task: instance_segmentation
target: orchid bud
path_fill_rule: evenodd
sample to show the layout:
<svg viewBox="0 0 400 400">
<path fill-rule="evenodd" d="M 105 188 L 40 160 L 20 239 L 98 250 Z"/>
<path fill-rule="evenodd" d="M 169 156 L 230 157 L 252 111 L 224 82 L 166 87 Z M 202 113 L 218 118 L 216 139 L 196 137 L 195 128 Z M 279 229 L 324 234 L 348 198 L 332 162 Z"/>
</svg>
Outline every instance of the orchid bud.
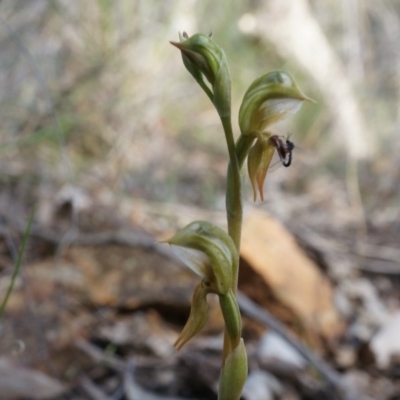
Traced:
<svg viewBox="0 0 400 400">
<path fill-rule="evenodd" d="M 184 64 L 187 69 L 203 89 L 214 104 L 220 116 L 226 117 L 230 115 L 231 99 L 231 88 L 230 75 L 225 54 L 221 48 L 216 44 L 210 36 L 200 34 L 196 34 L 190 37 L 185 34 L 180 35 L 180 43 L 174 41 L 170 43 L 181 50 Z M 204 81 L 203 76 L 205 77 L 211 86 L 212 91 Z"/>
<path fill-rule="evenodd" d="M 250 86 L 244 96 L 239 113 L 239 123 L 242 135 L 256 135 L 257 132 L 262 133 L 268 126 L 296 113 L 300 108 L 304 101 L 315 101 L 303 94 L 297 86 L 292 76 L 284 71 L 272 71 L 255 80 Z"/>
<path fill-rule="evenodd" d="M 204 83 L 203 75 L 200 69 L 196 67 L 196 66 L 185 53 L 182 49 L 181 54 L 184 65 L 189 72 L 194 78 L 202 88 L 213 103 L 213 94 L 212 92 L 205 82 Z M 180 42 L 183 42 L 188 39 L 188 35 L 184 31 L 182 35 L 179 31 L 179 34 Z M 179 47 L 176 42 L 172 42 L 170 43 L 179 48 Z"/>
<path fill-rule="evenodd" d="M 193 337 L 204 327 L 207 318 L 208 310 L 208 306 L 206 297 L 209 292 L 209 288 L 203 284 L 203 282 L 196 286 L 196 287 L 192 297 L 191 309 L 189 317 L 181 333 L 175 342 L 174 347 L 179 350 Z"/>
<path fill-rule="evenodd" d="M 238 253 L 232 240 L 228 234 L 220 228 L 206 221 L 195 221 L 186 226 L 170 239 L 165 241 L 171 245 L 175 253 L 181 258 L 184 263 L 196 273 L 201 276 L 212 292 L 219 294 L 226 294 L 231 287 L 233 276 L 233 271 L 237 267 L 238 257 Z"/>
<path fill-rule="evenodd" d="M 269 166 L 275 149 L 273 142 L 269 140 L 269 136 L 265 135 L 259 134 L 255 144 L 251 149 L 249 153 L 247 161 L 248 163 L 248 171 L 250 180 L 252 185 L 254 197 L 255 202 L 257 198 L 257 186 L 262 201 L 264 202 L 263 187 L 267 172 Z"/>
<path fill-rule="evenodd" d="M 222 369 L 219 386 L 218 400 L 239 400 L 241 396 L 242 390 L 247 377 L 248 369 L 246 352 L 243 340 L 241 338 L 238 346 L 229 354 Z"/>
</svg>

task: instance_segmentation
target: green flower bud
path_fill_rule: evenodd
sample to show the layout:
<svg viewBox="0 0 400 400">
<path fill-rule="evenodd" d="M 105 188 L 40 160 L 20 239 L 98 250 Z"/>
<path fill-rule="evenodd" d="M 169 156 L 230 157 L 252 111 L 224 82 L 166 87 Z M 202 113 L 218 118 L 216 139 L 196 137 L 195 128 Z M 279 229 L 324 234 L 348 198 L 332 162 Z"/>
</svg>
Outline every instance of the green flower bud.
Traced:
<svg viewBox="0 0 400 400">
<path fill-rule="evenodd" d="M 214 104 L 220 116 L 226 117 L 230 115 L 231 99 L 231 90 L 230 75 L 225 54 L 221 48 L 216 44 L 210 36 L 199 34 L 195 34 L 189 38 L 186 34 L 180 34 L 181 43 L 175 42 L 170 43 L 181 50 L 184 64 L 187 69 L 203 89 Z M 211 86 L 211 91 L 203 80 L 204 75 Z"/>
<path fill-rule="evenodd" d="M 223 51 L 212 39 L 212 38 L 203 34 L 195 34 L 189 38 L 184 34 L 180 36 L 180 43 L 176 42 L 170 42 L 175 46 L 181 50 L 186 61 L 185 66 L 188 65 L 191 69 L 189 72 L 196 70 L 202 73 L 207 79 L 212 86 L 215 82 L 216 75 L 220 67 L 220 63 L 223 56 Z"/>
<path fill-rule="evenodd" d="M 186 265 L 203 278 L 211 291 L 218 294 L 226 294 L 229 290 L 231 286 L 233 277 L 233 271 L 237 267 L 238 257 L 238 253 L 232 240 L 228 234 L 220 228 L 206 221 L 195 221 L 186 226 L 170 239 L 165 241 L 171 245 L 174 251 L 182 260 Z"/>
<path fill-rule="evenodd" d="M 239 345 L 230 353 L 225 362 L 225 364 L 221 372 L 220 382 L 219 387 L 218 400 L 239 400 L 241 396 L 242 390 L 247 377 L 248 370 L 246 350 L 242 339 L 240 339 Z"/>
<path fill-rule="evenodd" d="M 204 81 L 202 72 L 190 59 L 181 48 L 182 59 L 184 64 L 186 68 L 202 88 L 213 103 L 213 93 Z M 184 31 L 182 35 L 179 31 L 180 42 L 183 42 L 188 39 L 188 35 Z M 179 44 L 175 42 L 170 43 L 179 48 Z"/>
<path fill-rule="evenodd" d="M 240 311 L 237 303 L 236 298 L 232 290 L 230 290 L 227 294 L 223 295 L 219 295 L 220 305 L 224 319 L 226 328 L 230 341 L 232 348 L 236 348 L 240 342 L 241 338 L 242 325 Z"/>
<path fill-rule="evenodd" d="M 179 350 L 193 337 L 204 327 L 207 318 L 208 310 L 208 306 L 207 302 L 206 297 L 209 292 L 209 288 L 205 286 L 203 282 L 196 286 L 196 287 L 192 297 L 192 301 L 190 314 L 188 319 L 181 333 L 175 342 L 174 347 Z"/>
<path fill-rule="evenodd" d="M 303 101 L 315 101 L 303 94 L 297 86 L 292 76 L 284 71 L 272 71 L 255 80 L 250 86 L 244 96 L 239 113 L 239 123 L 242 135 L 254 135 L 258 132 L 263 133 L 268 126 L 281 120 L 290 115 L 292 115 L 299 110 Z"/>
<path fill-rule="evenodd" d="M 275 148 L 274 144 L 269 139 L 268 135 L 259 134 L 256 142 L 250 151 L 247 159 L 248 163 L 248 171 L 250 180 L 252 185 L 254 197 L 255 202 L 257 198 L 257 187 L 261 197 L 261 201 L 264 201 L 263 188 L 264 183 L 266 176 L 268 168 L 272 159 Z"/>
</svg>

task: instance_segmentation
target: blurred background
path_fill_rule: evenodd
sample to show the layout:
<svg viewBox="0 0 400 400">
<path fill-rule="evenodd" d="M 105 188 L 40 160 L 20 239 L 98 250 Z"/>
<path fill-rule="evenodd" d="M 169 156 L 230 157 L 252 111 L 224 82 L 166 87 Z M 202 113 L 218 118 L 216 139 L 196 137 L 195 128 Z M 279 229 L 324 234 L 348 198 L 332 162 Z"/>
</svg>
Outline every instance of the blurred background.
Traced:
<svg viewBox="0 0 400 400">
<path fill-rule="evenodd" d="M 227 55 L 232 79 L 233 127 L 238 138 L 237 114 L 246 88 L 259 76 L 271 70 L 283 69 L 291 73 L 304 93 L 316 100 L 316 104 L 306 103 L 293 119 L 272 128 L 273 133 L 290 136 L 295 145 L 292 166 L 269 171 L 265 186 L 265 203 L 252 204 L 252 191 L 245 173 L 245 208 L 273 216 L 290 231 L 332 286 L 335 305 L 345 324 L 340 334 L 328 335 L 330 343 L 307 337 L 341 371 L 352 370 L 363 363 L 371 365 L 363 352 L 375 334 L 399 310 L 400 218 L 400 141 L 400 0 L 232 0 L 228 4 L 209 0 L 95 0 L 88 2 L 60 0 L 1 0 L 0 9 L 0 205 L 2 242 L 0 265 L 0 298 L 7 288 L 18 243 L 32 205 L 37 204 L 34 233 L 40 242 L 26 254 L 26 264 L 39 262 L 50 255 L 60 256 L 60 248 L 76 239 L 77 232 L 103 232 L 131 225 L 152 238 L 164 237 L 195 218 L 211 219 L 224 226 L 225 178 L 228 157 L 220 121 L 212 105 L 183 66 L 179 51 L 168 43 L 178 40 L 178 32 L 211 34 Z M 42 362 L 50 357 L 49 343 L 38 334 L 47 312 L 38 306 L 45 297 L 39 286 L 30 293 L 38 307 L 23 311 L 32 332 L 15 334 L 13 323 L 3 323 L 11 341 L 3 340 L 6 356 L 16 336 L 24 342 L 33 335 L 42 343 L 35 348 Z M 385 376 L 388 392 L 373 393 L 371 374 L 363 368 L 365 392 L 375 399 L 395 399 L 399 392 L 396 381 Z M 96 312 L 116 300 L 119 311 L 139 307 L 133 302 L 123 303 L 105 294 L 108 280 L 91 299 Z M 21 297 L 11 303 L 10 315 L 28 300 L 23 288 L 30 287 L 22 276 Z M 114 341 L 99 333 L 96 343 L 104 349 Z M 61 376 L 77 376 L 64 359 Z M 22 364 L 36 367 L 54 376 L 52 372 L 28 358 Z M 91 323 L 82 323 L 74 332 L 85 330 L 88 341 Z M 82 255 L 72 254 L 63 259 L 78 264 Z M 392 372 L 392 364 L 384 363 L 380 366 Z M 59 276 L 53 290 L 64 284 Z M 267 290 L 275 294 L 271 281 Z M 186 320 L 188 304 L 181 319 Z M 190 300 L 190 290 L 184 295 Z"/>
<path fill-rule="evenodd" d="M 397 1 L 330 1 L 324 2 L 232 1 L 229 8 L 209 2 L 96 1 L 83 5 L 72 1 L 1 1 L 0 8 L 2 18 L 1 37 L 1 167 L 3 182 L 16 179 L 34 180 L 39 187 L 68 183 L 86 188 L 107 187 L 116 195 L 129 195 L 153 201 L 178 201 L 213 208 L 223 204 L 226 151 L 218 119 L 208 101 L 182 66 L 180 55 L 168 42 L 177 39 L 178 31 L 213 33 L 214 40 L 225 49 L 231 68 L 234 112 L 238 110 L 245 90 L 255 78 L 272 69 L 284 69 L 292 73 L 303 90 L 317 101 L 316 105 L 306 104 L 288 129 L 298 147 L 295 157 L 316 163 L 303 174 L 310 175 L 333 172 L 337 178 L 345 179 L 348 158 L 367 160 L 368 174 L 380 174 L 379 185 L 388 192 L 387 175 L 396 174 L 398 144 L 396 137 L 400 122 L 399 111 L 400 102 L 399 5 Z M 376 193 L 363 186 L 364 196 L 376 197 Z M 395 200 L 395 193 L 387 193 L 386 201 Z M 237 122 L 234 116 L 234 125 L 237 135 Z"/>
</svg>

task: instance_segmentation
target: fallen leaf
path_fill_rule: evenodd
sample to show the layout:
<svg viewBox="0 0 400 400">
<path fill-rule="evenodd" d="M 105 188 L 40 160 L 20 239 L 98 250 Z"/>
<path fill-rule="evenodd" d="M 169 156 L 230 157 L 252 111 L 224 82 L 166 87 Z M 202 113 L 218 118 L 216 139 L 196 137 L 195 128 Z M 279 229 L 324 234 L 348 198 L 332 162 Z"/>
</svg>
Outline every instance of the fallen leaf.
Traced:
<svg viewBox="0 0 400 400">
<path fill-rule="evenodd" d="M 241 256 L 269 287 L 277 299 L 292 310 L 300 320 L 303 326 L 326 338 L 333 338 L 342 331 L 342 323 L 333 302 L 333 291 L 329 281 L 320 271 L 317 265 L 309 259 L 298 245 L 292 235 L 285 229 L 281 223 L 269 216 L 264 212 L 254 210 L 245 216 L 243 226 Z"/>
</svg>

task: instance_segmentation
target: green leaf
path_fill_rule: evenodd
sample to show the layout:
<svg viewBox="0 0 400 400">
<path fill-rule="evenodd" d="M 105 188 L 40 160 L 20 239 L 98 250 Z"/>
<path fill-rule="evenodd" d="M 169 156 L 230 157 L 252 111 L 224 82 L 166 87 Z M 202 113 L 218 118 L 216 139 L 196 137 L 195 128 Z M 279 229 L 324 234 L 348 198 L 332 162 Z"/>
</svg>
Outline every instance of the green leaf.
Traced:
<svg viewBox="0 0 400 400">
<path fill-rule="evenodd" d="M 242 390 L 247 377 L 248 370 L 246 350 L 242 339 L 241 339 L 238 346 L 230 353 L 225 362 L 225 364 L 221 372 L 219 387 L 218 400 L 239 400 L 241 396 Z"/>
</svg>

